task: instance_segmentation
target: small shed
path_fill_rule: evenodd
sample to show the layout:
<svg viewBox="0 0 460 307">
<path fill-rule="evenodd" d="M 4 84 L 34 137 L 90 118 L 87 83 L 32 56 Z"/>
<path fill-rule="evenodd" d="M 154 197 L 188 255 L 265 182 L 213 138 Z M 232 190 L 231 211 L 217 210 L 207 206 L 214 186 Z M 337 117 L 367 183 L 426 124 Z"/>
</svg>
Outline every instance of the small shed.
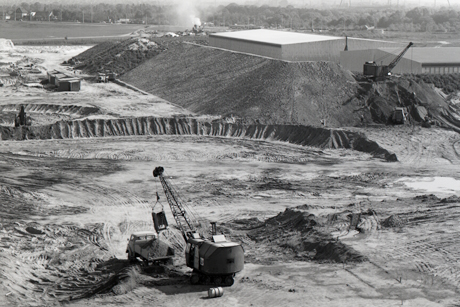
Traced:
<svg viewBox="0 0 460 307">
<path fill-rule="evenodd" d="M 64 79 L 67 78 L 68 78 L 70 77 L 62 73 L 59 73 L 55 75 L 55 80 L 54 84 L 57 86 L 59 86 L 59 82 Z"/>
<path fill-rule="evenodd" d="M 47 72 L 48 78 L 49 83 L 51 84 L 55 84 L 55 78 L 56 74 L 59 74 L 60 72 L 56 70 L 52 70 L 54 71 L 49 71 Z"/>
<path fill-rule="evenodd" d="M 58 91 L 80 91 L 81 87 L 81 80 L 77 78 L 64 78 L 59 80 L 58 89 Z"/>
</svg>

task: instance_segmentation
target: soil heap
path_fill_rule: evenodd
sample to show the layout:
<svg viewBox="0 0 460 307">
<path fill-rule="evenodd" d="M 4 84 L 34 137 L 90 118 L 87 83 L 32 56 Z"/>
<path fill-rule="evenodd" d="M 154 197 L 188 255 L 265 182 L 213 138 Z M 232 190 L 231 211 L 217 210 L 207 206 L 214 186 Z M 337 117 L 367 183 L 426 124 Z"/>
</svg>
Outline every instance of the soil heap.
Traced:
<svg viewBox="0 0 460 307">
<path fill-rule="evenodd" d="M 409 121 L 413 123 L 423 123 L 428 115 L 436 125 L 460 130 L 458 111 L 443 98 L 432 84 L 426 84 L 422 79 L 409 76 L 397 78 L 392 78 L 385 82 L 357 82 L 350 72 L 342 69 L 340 65 L 330 62 L 289 62 L 233 52 L 185 43 L 179 43 L 171 46 L 160 54 L 126 73 L 121 79 L 126 82 L 196 113 L 243 119 L 249 123 L 319 125 L 323 123 L 330 127 L 358 126 L 364 123 L 373 123 L 388 124 L 395 107 L 405 107 L 409 114 Z"/>
<path fill-rule="evenodd" d="M 360 102 L 356 97 L 359 86 L 350 73 L 344 70 L 337 64 L 329 62 L 288 62 L 232 52 L 185 43 L 181 43 L 171 47 L 157 56 L 125 74 L 121 79 L 139 88 L 200 114 L 208 114 L 242 118 L 251 123 L 257 122 L 265 124 L 299 124 L 320 125 L 322 120 L 326 120 L 327 126 L 352 126 L 360 122 Z"/>
<path fill-rule="evenodd" d="M 169 48 L 169 46 L 180 43 L 179 40 L 163 38 L 131 38 L 126 40 L 116 41 L 109 41 L 99 44 L 68 60 L 76 69 L 80 69 L 86 73 L 92 74 L 98 72 L 103 72 L 107 70 L 114 72 L 120 75 L 140 65 L 147 60 L 152 58 Z M 197 42 L 201 40 L 193 38 L 192 40 Z"/>
</svg>

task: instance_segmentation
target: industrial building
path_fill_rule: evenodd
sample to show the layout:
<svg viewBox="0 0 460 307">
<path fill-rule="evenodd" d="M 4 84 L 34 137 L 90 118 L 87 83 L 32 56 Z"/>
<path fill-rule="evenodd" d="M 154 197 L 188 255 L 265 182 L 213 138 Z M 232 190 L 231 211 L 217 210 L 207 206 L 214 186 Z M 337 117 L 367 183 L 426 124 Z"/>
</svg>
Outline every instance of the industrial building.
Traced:
<svg viewBox="0 0 460 307">
<path fill-rule="evenodd" d="M 446 47 L 442 48 L 430 47 L 412 47 L 405 53 L 397 65 L 393 68 L 392 73 L 396 73 L 400 74 L 405 73 L 422 74 L 420 73 L 437 74 L 441 74 L 460 73 L 460 47 Z M 362 72 L 364 63 L 369 61 L 373 61 L 380 65 L 388 65 L 401 51 L 405 47 L 397 48 L 384 48 L 365 50 L 342 51 L 340 54 L 340 63 L 344 68 L 354 72 Z"/>
<path fill-rule="evenodd" d="M 262 29 L 251 30 L 231 32 L 215 33 L 209 35 L 209 45 L 213 47 L 221 48 L 233 51 L 246 53 L 278 59 L 292 61 L 331 61 L 339 63 L 340 59 L 340 52 L 344 50 L 352 50 L 373 49 L 387 47 L 399 48 L 405 46 L 400 43 L 377 40 L 319 35 L 315 34 L 285 31 Z"/>
</svg>

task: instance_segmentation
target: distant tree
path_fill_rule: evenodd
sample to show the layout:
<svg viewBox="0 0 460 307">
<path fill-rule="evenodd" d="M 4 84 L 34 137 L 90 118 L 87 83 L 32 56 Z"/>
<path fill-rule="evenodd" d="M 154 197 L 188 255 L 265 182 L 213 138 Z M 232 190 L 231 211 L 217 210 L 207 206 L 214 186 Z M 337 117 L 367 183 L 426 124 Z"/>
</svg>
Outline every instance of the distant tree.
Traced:
<svg viewBox="0 0 460 307">
<path fill-rule="evenodd" d="M 30 7 L 29 3 L 23 2 L 20 4 L 20 7 L 27 11 L 31 10 L 30 9 Z"/>
<path fill-rule="evenodd" d="M 37 12 L 41 12 L 45 10 L 45 5 L 39 2 L 36 2 L 30 6 L 30 10 Z"/>
</svg>

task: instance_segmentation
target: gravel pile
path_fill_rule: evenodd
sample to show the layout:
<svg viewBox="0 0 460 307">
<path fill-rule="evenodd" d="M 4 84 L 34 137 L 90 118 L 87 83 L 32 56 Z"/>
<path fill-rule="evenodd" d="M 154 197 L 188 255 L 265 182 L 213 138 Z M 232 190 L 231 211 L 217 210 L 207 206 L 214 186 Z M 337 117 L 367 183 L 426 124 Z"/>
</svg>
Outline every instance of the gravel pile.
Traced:
<svg viewBox="0 0 460 307">
<path fill-rule="evenodd" d="M 405 223 L 399 216 L 395 215 L 392 215 L 390 216 L 382 222 L 382 226 L 388 228 L 393 228 L 402 227 L 406 224 Z"/>
</svg>

